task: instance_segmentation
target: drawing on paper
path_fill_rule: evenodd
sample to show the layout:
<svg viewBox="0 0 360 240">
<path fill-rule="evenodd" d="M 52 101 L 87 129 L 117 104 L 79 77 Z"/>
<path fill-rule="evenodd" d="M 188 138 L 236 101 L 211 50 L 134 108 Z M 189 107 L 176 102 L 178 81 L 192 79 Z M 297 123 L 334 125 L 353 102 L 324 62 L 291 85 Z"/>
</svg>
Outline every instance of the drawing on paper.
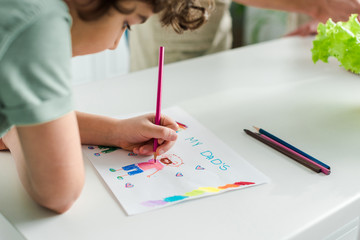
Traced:
<svg viewBox="0 0 360 240">
<path fill-rule="evenodd" d="M 222 193 L 227 191 L 259 185 L 268 182 L 268 178 L 250 164 L 213 134 L 185 112 L 179 108 L 170 108 L 162 112 L 176 121 L 179 127 L 177 131 L 178 138 L 174 146 L 166 153 L 158 156 L 156 162 L 151 157 L 136 154 L 119 148 L 100 146 L 91 146 L 83 148 L 86 155 L 90 160 L 111 191 L 121 204 L 126 212 L 131 215 L 175 204 L 184 201 Z"/>
<path fill-rule="evenodd" d="M 175 122 L 177 123 L 179 127 L 177 131 L 176 132 L 178 133 L 183 130 L 185 130 L 189 127 L 187 126 L 186 125 L 179 122 Z"/>
<path fill-rule="evenodd" d="M 142 173 L 147 172 L 147 177 L 151 177 L 152 176 L 163 169 L 165 167 L 179 167 L 183 164 L 184 164 L 182 159 L 178 156 L 174 154 L 164 154 L 159 156 L 157 160 L 151 159 L 145 162 L 135 163 L 137 164 L 132 164 L 124 166 L 119 169 L 110 168 L 109 171 L 118 173 L 117 179 L 123 179 L 127 176 L 131 176 Z"/>
<path fill-rule="evenodd" d="M 186 193 L 182 195 L 177 195 L 164 198 L 160 200 L 155 200 L 145 201 L 141 203 L 142 205 L 146 206 L 151 207 L 159 205 L 164 205 L 168 203 L 179 201 L 188 198 L 205 194 L 206 193 L 216 193 L 226 189 L 235 188 L 237 188 L 241 186 L 251 185 L 256 184 L 253 182 L 236 182 L 232 184 L 227 184 L 223 186 L 215 187 L 200 187 L 196 189 Z"/>
<path fill-rule="evenodd" d="M 94 156 L 100 156 L 102 154 L 107 154 L 115 151 L 122 148 L 117 147 L 105 146 L 98 146 L 96 147 L 102 151 L 94 153 Z M 87 146 L 89 147 L 87 148 L 92 150 L 97 148 L 93 146 L 92 146 Z"/>
<path fill-rule="evenodd" d="M 133 188 L 134 186 L 134 185 L 130 183 L 126 183 L 125 186 L 125 188 Z"/>
</svg>

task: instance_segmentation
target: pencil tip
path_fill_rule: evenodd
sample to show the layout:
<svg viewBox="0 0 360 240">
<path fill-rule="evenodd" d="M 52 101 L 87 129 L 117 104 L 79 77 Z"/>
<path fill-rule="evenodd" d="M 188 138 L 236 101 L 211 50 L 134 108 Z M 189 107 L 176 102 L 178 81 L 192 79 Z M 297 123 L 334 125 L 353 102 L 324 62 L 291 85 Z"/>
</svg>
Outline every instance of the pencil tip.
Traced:
<svg viewBox="0 0 360 240">
<path fill-rule="evenodd" d="M 261 129 L 255 126 L 252 127 L 258 131 Z"/>
</svg>

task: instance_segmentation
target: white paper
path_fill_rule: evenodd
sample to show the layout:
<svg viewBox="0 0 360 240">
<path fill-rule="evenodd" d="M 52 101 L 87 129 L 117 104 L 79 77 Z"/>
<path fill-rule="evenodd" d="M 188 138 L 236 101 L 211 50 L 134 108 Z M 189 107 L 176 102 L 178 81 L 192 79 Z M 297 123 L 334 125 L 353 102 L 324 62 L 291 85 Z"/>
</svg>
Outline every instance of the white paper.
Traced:
<svg viewBox="0 0 360 240">
<path fill-rule="evenodd" d="M 233 190 L 240 189 L 261 184 L 268 182 L 268 178 L 231 149 L 183 110 L 177 107 L 173 107 L 162 112 L 172 118 L 179 123 L 186 125 L 186 127 L 180 127 L 178 133 L 178 139 L 172 149 L 166 153 L 157 157 L 157 164 L 147 162 L 153 161 L 152 156 L 138 156 L 133 153 L 120 149 L 109 149 L 97 146 L 82 146 L 85 153 L 123 207 L 127 214 L 131 215 L 167 206 L 181 202 Z M 166 159 L 170 159 L 171 163 Z"/>
<path fill-rule="evenodd" d="M 6 218 L 0 213 L 0 239 L 3 240 L 11 239 L 12 240 L 25 240 L 25 239 L 21 233 L 16 230 L 14 226 L 10 224 Z"/>
</svg>

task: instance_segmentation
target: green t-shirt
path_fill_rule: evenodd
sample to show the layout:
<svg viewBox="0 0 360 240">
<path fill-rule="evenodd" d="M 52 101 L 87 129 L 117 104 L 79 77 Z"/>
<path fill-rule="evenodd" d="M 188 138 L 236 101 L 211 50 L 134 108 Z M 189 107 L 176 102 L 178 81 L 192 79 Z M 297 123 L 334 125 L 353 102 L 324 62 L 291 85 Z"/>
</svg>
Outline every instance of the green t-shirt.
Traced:
<svg viewBox="0 0 360 240">
<path fill-rule="evenodd" d="M 56 119 L 73 110 L 71 87 L 70 83 L 72 50 L 71 49 L 71 17 L 66 4 L 61 0 L 0 0 L 0 138 L 12 125 L 25 125 L 42 123 Z"/>
</svg>

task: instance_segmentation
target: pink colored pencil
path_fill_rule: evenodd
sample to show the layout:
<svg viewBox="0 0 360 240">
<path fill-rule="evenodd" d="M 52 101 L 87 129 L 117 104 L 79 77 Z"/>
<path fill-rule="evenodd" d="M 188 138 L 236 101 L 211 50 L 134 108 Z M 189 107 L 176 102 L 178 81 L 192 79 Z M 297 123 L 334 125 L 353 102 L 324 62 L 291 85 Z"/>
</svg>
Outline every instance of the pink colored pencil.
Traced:
<svg viewBox="0 0 360 240">
<path fill-rule="evenodd" d="M 160 125 L 161 115 L 161 101 L 162 81 L 163 75 L 164 55 L 164 47 L 160 45 L 159 54 L 158 73 L 158 80 L 157 97 L 156 108 L 155 123 L 156 125 Z M 157 158 L 156 152 L 158 145 L 158 140 L 156 139 L 154 139 L 153 152 L 154 150 L 154 159 L 156 162 L 156 156 Z"/>
<path fill-rule="evenodd" d="M 323 173 L 327 175 L 328 175 L 332 172 L 329 169 L 315 162 L 308 158 L 307 158 L 300 154 L 285 146 L 270 138 L 265 135 L 261 134 L 260 135 L 261 137 L 275 144 L 280 147 L 285 149 L 297 156 L 314 165 L 320 168 Z"/>
</svg>

